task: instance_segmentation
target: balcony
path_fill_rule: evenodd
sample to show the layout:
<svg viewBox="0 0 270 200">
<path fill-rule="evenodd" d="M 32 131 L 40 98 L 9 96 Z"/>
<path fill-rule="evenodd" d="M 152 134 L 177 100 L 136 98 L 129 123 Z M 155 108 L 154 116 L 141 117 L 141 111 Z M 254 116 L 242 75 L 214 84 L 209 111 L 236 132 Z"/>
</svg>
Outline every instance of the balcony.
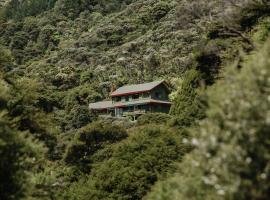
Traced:
<svg viewBox="0 0 270 200">
<path fill-rule="evenodd" d="M 124 111 L 122 116 L 125 117 L 132 116 L 136 116 L 146 114 L 147 111 L 145 110 L 135 110 L 133 111 Z"/>
</svg>

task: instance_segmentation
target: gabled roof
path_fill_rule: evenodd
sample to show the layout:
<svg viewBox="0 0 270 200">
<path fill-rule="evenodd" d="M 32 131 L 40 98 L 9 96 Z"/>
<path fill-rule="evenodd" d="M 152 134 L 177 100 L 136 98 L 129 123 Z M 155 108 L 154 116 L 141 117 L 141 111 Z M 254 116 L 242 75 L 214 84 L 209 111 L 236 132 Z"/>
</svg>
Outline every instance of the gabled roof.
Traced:
<svg viewBox="0 0 270 200">
<path fill-rule="evenodd" d="M 148 83 L 141 84 L 127 85 L 119 88 L 115 91 L 111 93 L 112 98 L 113 97 L 116 96 L 120 96 L 124 95 L 133 94 L 141 93 L 145 92 L 150 91 L 161 84 L 165 83 L 165 81 L 163 80 L 159 81 L 156 81 Z"/>
<path fill-rule="evenodd" d="M 93 110 L 100 110 L 112 108 L 115 106 L 112 104 L 112 101 L 100 101 L 102 102 L 91 103 L 89 104 L 89 108 Z"/>
</svg>

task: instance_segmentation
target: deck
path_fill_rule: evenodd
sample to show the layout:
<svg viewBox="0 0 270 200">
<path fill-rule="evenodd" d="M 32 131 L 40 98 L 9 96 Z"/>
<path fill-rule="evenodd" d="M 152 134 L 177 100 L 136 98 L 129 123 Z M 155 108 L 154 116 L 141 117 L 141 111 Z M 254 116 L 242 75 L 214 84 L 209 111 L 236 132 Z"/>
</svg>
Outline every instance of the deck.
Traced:
<svg viewBox="0 0 270 200">
<path fill-rule="evenodd" d="M 132 116 L 137 116 L 141 115 L 146 114 L 146 110 L 133 110 L 135 111 L 123 112 L 123 116 L 125 117 Z"/>
</svg>

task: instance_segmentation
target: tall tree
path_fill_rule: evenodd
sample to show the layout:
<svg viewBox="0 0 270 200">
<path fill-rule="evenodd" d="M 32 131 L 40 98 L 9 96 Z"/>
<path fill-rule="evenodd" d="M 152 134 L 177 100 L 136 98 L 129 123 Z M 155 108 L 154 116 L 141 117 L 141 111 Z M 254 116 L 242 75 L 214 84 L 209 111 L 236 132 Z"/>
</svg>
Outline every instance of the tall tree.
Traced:
<svg viewBox="0 0 270 200">
<path fill-rule="evenodd" d="M 37 164 L 39 159 L 44 153 L 44 148 L 39 143 L 34 141 L 33 137 L 26 131 L 20 131 L 16 129 L 16 120 L 9 120 L 9 114 L 8 103 L 13 99 L 12 92 L 12 87 L 3 78 L 3 71 L 1 72 L 2 67 L 4 67 L 9 64 L 11 60 L 7 52 L 2 49 L 0 51 L 0 120 L 0 159 L 1 157 L 0 166 L 0 199 L 9 200 L 16 200 L 25 197 L 28 191 L 31 186 L 29 180 L 31 172 Z"/>
</svg>

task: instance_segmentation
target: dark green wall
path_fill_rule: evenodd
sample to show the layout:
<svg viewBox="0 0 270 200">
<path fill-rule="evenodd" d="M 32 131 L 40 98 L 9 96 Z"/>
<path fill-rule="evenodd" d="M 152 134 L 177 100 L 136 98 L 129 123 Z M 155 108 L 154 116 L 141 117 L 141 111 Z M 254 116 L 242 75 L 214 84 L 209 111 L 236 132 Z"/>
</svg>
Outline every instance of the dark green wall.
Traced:
<svg viewBox="0 0 270 200">
<path fill-rule="evenodd" d="M 163 84 L 160 85 L 152 90 L 151 93 L 151 98 L 153 99 L 167 101 L 169 100 L 169 92 L 165 85 Z M 156 93 L 159 93 L 160 95 L 160 97 L 157 97 Z"/>
</svg>

